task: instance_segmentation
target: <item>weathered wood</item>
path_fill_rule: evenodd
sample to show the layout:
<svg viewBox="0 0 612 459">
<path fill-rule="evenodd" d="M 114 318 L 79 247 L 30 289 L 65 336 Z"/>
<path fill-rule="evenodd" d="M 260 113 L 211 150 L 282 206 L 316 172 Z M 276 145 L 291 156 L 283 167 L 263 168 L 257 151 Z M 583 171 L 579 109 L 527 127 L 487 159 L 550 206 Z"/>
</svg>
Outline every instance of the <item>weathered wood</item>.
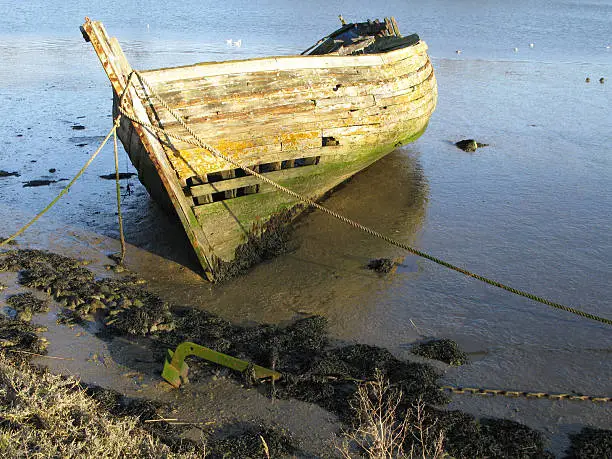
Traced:
<svg viewBox="0 0 612 459">
<path fill-rule="evenodd" d="M 392 16 L 390 19 L 391 24 L 395 35 L 399 37 L 401 37 L 402 36 L 400 32 L 399 27 L 396 21 L 395 17 Z"/>
<path fill-rule="evenodd" d="M 251 176 L 243 176 L 245 177 L 236 178 L 213 183 L 195 186 L 190 188 L 191 195 L 196 197 L 223 191 L 231 190 L 261 183 L 261 182 L 258 178 Z M 285 179 L 311 173 L 314 166 L 301 166 L 303 167 L 288 169 L 266 173 L 265 176 L 270 179 L 276 181 L 280 179 Z"/>
<path fill-rule="evenodd" d="M 142 73 L 152 85 L 162 81 L 169 82 L 223 75 L 268 71 L 280 71 L 296 69 L 326 69 L 350 67 L 370 67 L 393 63 L 424 53 L 427 49 L 427 45 L 423 41 L 411 47 L 395 50 L 384 55 L 332 56 L 323 55 L 311 56 L 285 56 L 232 61 L 220 63 L 200 63 L 194 65 L 148 71 Z"/>
<path fill-rule="evenodd" d="M 316 93 L 312 92 L 306 96 L 307 102 L 292 104 L 291 95 L 284 100 L 277 99 L 275 103 L 283 103 L 279 106 L 273 106 L 274 100 L 262 99 L 259 108 L 253 109 L 248 105 L 245 110 L 228 113 L 209 114 L 204 107 L 199 110 L 179 111 L 183 116 L 187 116 L 191 125 L 198 131 L 200 122 L 204 125 L 203 130 L 214 124 L 222 125 L 233 132 L 247 119 L 247 126 L 253 126 L 253 119 L 259 123 L 263 120 L 275 120 L 286 115 L 300 113 L 306 124 L 322 117 L 318 113 L 338 103 L 341 111 L 360 108 L 362 102 L 367 100 L 374 96 L 378 98 L 401 95 L 418 89 L 419 85 L 425 84 L 430 90 L 432 70 L 431 64 L 427 62 L 425 66 L 403 78 L 396 78 L 389 81 L 385 80 L 379 84 L 371 83 L 364 83 L 358 86 L 346 87 L 340 87 L 337 92 Z M 177 127 L 177 122 L 159 107 L 157 112 L 163 127 L 171 131 Z M 222 135 L 216 125 L 215 131 Z M 316 112 L 310 116 L 305 112 Z"/>
<path fill-rule="evenodd" d="M 382 65 L 378 68 L 370 67 L 345 67 L 341 69 L 304 69 L 288 71 L 261 72 L 242 74 L 233 74 L 164 83 L 152 84 L 157 93 L 177 109 L 194 105 L 204 105 L 208 102 L 228 102 L 234 100 L 238 97 L 243 98 L 250 96 L 267 99 L 277 94 L 299 94 L 305 92 L 333 91 L 335 86 L 334 80 L 341 81 L 345 87 L 356 83 L 361 84 L 370 81 L 381 82 L 387 79 L 394 79 L 417 70 L 427 63 L 428 57 L 424 52 L 410 58 L 388 64 Z M 148 80 L 152 74 L 148 73 L 144 75 Z"/>
</svg>

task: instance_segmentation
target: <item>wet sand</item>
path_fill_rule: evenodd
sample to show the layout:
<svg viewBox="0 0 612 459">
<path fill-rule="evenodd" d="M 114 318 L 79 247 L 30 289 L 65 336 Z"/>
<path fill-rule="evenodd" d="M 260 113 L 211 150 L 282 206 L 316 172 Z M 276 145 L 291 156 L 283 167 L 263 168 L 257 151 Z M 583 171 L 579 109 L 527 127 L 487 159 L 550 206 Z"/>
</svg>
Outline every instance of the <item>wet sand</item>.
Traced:
<svg viewBox="0 0 612 459">
<path fill-rule="evenodd" d="M 48 329 L 43 335 L 49 342 L 47 349 L 49 356 L 62 357 L 62 360 L 36 357 L 33 362 L 47 367 L 55 373 L 76 376 L 85 384 L 115 390 L 127 396 L 149 399 L 167 404 L 167 417 L 179 419 L 183 422 L 206 425 L 208 430 L 240 423 L 261 423 L 290 430 L 301 444 L 308 445 L 310 451 L 318 455 L 333 451 L 340 425 L 336 417 L 318 406 L 294 400 L 271 399 L 256 388 L 245 387 L 224 372 L 202 383 L 187 385 L 178 392 L 162 381 L 160 375 L 164 362 L 152 355 L 150 343 L 136 337 L 102 337 L 95 335 L 103 327 L 94 321 L 81 325 L 58 325 L 57 319 L 62 307 L 43 293 L 17 284 L 17 273 L 3 271 L 0 275 L 0 281 L 8 287 L 2 291 L 3 297 L 26 291 L 50 303 L 50 313 L 36 315 L 32 322 Z M 119 250 L 118 241 L 97 235 L 44 222 L 34 230 L 19 238 L 17 245 L 8 248 L 38 248 L 55 252 L 87 262 L 86 268 L 101 276 L 117 276 L 106 268 L 116 264 L 106 256 Z M 176 285 L 183 280 L 210 288 L 195 272 L 151 253 L 129 245 L 126 266 L 155 266 L 156 277 L 147 279 L 151 283 L 163 279 Z M 201 432 L 195 427 L 186 437 L 199 442 Z M 176 304 L 177 299 L 174 294 L 170 299 Z"/>
</svg>

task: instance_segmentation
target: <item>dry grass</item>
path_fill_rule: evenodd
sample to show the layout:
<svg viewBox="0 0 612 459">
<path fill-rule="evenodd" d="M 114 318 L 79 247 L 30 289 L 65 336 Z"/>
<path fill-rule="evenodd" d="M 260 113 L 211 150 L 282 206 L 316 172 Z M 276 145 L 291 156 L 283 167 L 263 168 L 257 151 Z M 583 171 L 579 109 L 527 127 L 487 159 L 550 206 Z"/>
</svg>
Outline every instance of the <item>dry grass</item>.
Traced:
<svg viewBox="0 0 612 459">
<path fill-rule="evenodd" d="M 53 375 L 46 371 L 40 372 L 33 370 L 25 364 L 15 364 L 0 353 L 0 457 L 23 458 L 43 458 L 52 457 L 73 458 L 94 457 L 98 459 L 126 457 L 151 458 L 170 458 L 179 456 L 171 452 L 168 446 L 161 443 L 149 433 L 138 427 L 136 418 L 115 418 L 105 411 L 79 387 L 76 380 Z M 202 457 L 183 453 L 180 457 Z"/>
<path fill-rule="evenodd" d="M 343 444 L 337 448 L 345 459 L 351 459 L 355 457 L 380 458 L 409 458 L 438 459 L 446 456 L 443 450 L 443 433 L 433 434 L 434 424 L 427 417 L 424 403 L 420 400 L 409 410 L 401 411 L 402 392 L 391 387 L 381 372 L 377 371 L 374 380 L 360 384 L 354 400 L 350 405 L 356 416 L 356 423 L 352 430 L 344 432 Z"/>
</svg>

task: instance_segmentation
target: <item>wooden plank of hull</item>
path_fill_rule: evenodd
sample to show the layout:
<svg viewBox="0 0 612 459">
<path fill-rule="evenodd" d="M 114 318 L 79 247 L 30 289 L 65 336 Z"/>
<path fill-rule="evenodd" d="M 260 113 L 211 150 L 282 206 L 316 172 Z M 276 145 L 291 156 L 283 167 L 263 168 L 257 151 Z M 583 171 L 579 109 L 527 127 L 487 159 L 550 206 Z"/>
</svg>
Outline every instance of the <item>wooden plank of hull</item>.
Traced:
<svg viewBox="0 0 612 459">
<path fill-rule="evenodd" d="M 195 79 L 219 75 L 276 71 L 284 71 L 298 69 L 315 69 L 357 67 L 375 67 L 387 64 L 391 64 L 411 57 L 418 54 L 423 54 L 427 49 L 425 42 L 421 41 L 413 46 L 396 50 L 383 54 L 378 54 L 350 56 L 330 56 L 326 55 L 306 56 L 281 56 L 223 62 L 210 62 L 151 71 L 146 73 L 147 80 L 153 84 L 161 82 L 168 82 Z"/>
<path fill-rule="evenodd" d="M 347 68 L 331 70 L 327 69 L 307 69 L 288 71 L 261 72 L 256 74 L 249 73 L 221 75 L 188 81 L 183 81 L 153 85 L 157 93 L 177 109 L 201 105 L 212 100 L 221 103 L 231 101 L 237 97 L 244 101 L 250 97 L 269 99 L 278 94 L 284 94 L 288 91 L 295 94 L 326 91 L 330 95 L 337 91 L 336 84 L 340 83 L 344 86 L 349 86 L 367 81 L 376 81 L 386 79 L 393 79 L 416 71 L 426 65 L 428 59 L 427 55 L 423 54 L 394 64 L 390 64 L 383 68 Z M 149 79 L 153 71 L 143 73 L 145 78 Z"/>
<path fill-rule="evenodd" d="M 381 104 L 352 111 L 341 106 L 336 110 L 325 110 L 321 113 L 314 111 L 306 115 L 302 113 L 293 113 L 289 116 L 278 115 L 274 116 L 254 116 L 252 120 L 242 120 L 226 121 L 225 126 L 217 123 L 191 125 L 198 135 L 208 140 L 210 144 L 248 165 L 306 156 L 325 155 L 326 151 L 303 153 L 299 150 L 319 148 L 322 146 L 321 137 L 335 137 L 339 139 L 347 135 L 355 139 L 350 127 L 370 125 L 373 130 L 386 130 L 393 134 L 396 119 L 410 119 L 432 111 L 435 105 L 435 80 L 433 76 L 425 80 L 423 87 L 399 96 L 382 98 Z M 174 143 L 175 155 L 170 158 L 180 177 L 208 173 L 229 167 L 224 161 L 213 157 L 207 152 L 200 149 L 195 149 L 182 141 Z M 307 143 L 288 142 L 287 140 L 305 135 L 309 137 Z M 315 128 L 321 131 L 302 131 L 309 128 Z M 180 133 L 177 128 L 168 130 Z M 295 144 L 300 148 L 291 148 Z"/>
<path fill-rule="evenodd" d="M 259 193 L 196 207 L 195 210 L 202 227 L 215 249 L 215 253 L 222 259 L 228 261 L 233 259 L 236 246 L 245 241 L 247 232 L 255 222 L 263 222 L 269 215 L 295 206 L 299 202 L 294 198 L 275 190 L 266 184 L 261 184 Z M 379 159 L 395 148 L 395 143 L 383 144 L 379 143 L 373 148 L 361 148 L 356 144 L 350 153 L 331 158 L 329 162 L 314 166 L 294 169 L 284 177 L 276 177 L 279 183 L 297 192 L 316 199 L 351 176 Z M 405 139 L 406 143 L 415 140 L 425 130 L 429 116 L 414 121 L 412 134 Z M 300 169 L 310 169 L 310 171 L 300 174 Z M 217 228 L 223 228 L 223 232 L 219 232 Z"/>
<path fill-rule="evenodd" d="M 270 138 L 276 139 L 279 129 L 294 131 L 299 131 L 302 124 L 322 128 L 337 120 L 346 120 L 345 125 L 352 124 L 366 113 L 369 115 L 397 110 L 398 114 L 409 108 L 411 103 L 427 95 L 433 98 L 435 90 L 435 79 L 432 72 L 427 79 L 404 94 L 393 96 L 377 97 L 373 95 L 367 96 L 367 103 L 363 102 L 366 98 L 361 99 L 347 108 L 347 98 L 316 100 L 316 108 L 307 113 L 301 112 L 295 112 L 288 116 L 267 116 L 263 119 L 255 114 L 252 115 L 253 120 L 246 120 L 220 116 L 195 124 L 190 120 L 191 127 L 200 135 L 215 143 L 215 137 L 221 138 L 225 142 L 227 138 L 231 136 L 231 142 L 237 142 L 227 151 L 246 150 L 252 147 L 275 143 Z M 174 141 L 175 148 L 181 151 L 190 149 L 191 145 L 180 141 Z M 166 127 L 171 132 L 182 134 L 179 128 Z M 273 134 L 265 134 L 269 130 Z"/>
<path fill-rule="evenodd" d="M 233 111 L 219 111 L 209 112 L 203 105 L 200 110 L 187 114 L 190 123 L 196 125 L 200 123 L 230 123 L 256 116 L 260 114 L 267 114 L 271 116 L 289 113 L 319 111 L 334 103 L 334 101 L 341 103 L 353 101 L 357 101 L 356 109 L 360 106 L 362 100 L 372 96 L 381 98 L 399 96 L 412 92 L 421 85 L 427 85 L 433 74 L 429 63 L 418 71 L 400 78 L 398 77 L 391 81 L 371 82 L 362 83 L 358 86 L 344 87 L 335 92 L 314 92 L 298 97 L 290 93 L 285 94 L 285 98 L 281 100 L 273 100 L 262 97 L 257 107 L 253 110 L 248 103 L 242 107 L 239 100 L 235 101 Z M 165 129 L 172 129 L 177 126 L 176 121 L 167 113 L 156 106 L 155 113 Z M 322 101 L 322 107 L 318 106 L 318 101 Z M 209 99 L 210 103 L 215 103 Z"/>
<path fill-rule="evenodd" d="M 373 74 L 366 77 L 360 75 L 352 81 L 345 79 L 326 76 L 322 70 L 320 75 L 304 75 L 269 73 L 265 75 L 267 81 L 271 81 L 280 88 L 273 91 L 258 90 L 263 82 L 258 85 L 249 84 L 248 75 L 241 76 L 240 86 L 230 91 L 222 85 L 216 89 L 186 90 L 168 99 L 160 94 L 179 114 L 193 122 L 215 116 L 231 116 L 236 112 L 248 112 L 252 110 L 262 110 L 270 107 L 304 104 L 305 110 L 312 109 L 311 104 L 316 100 L 366 97 L 372 95 L 374 88 L 379 95 L 388 91 L 411 87 L 421 83 L 431 72 L 431 65 L 425 56 L 418 66 L 408 71 L 398 71 L 389 76 L 379 72 L 375 74 L 373 69 L 368 70 Z M 154 104 L 161 123 L 166 127 L 171 128 L 175 121 L 168 113 Z M 310 84 L 300 87 L 299 82 L 307 79 Z"/>
</svg>

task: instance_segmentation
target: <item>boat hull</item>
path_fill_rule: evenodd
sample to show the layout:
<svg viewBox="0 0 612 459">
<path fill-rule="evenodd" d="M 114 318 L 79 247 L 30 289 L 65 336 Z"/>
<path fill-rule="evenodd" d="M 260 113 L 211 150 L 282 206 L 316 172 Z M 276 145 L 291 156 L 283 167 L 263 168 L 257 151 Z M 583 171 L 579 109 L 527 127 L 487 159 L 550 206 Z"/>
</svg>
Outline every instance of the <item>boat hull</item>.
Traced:
<svg viewBox="0 0 612 459">
<path fill-rule="evenodd" d="M 235 261 L 236 249 L 256 235 L 263 238 L 268 220 L 279 214 L 296 216 L 297 199 L 273 188 L 208 152 L 174 136 L 190 137 L 178 120 L 183 120 L 208 144 L 243 165 L 300 194 L 316 200 L 333 188 L 394 149 L 417 139 L 425 130 L 437 101 L 437 87 L 426 44 L 421 41 L 412 46 L 380 54 L 349 56 L 291 56 L 202 64 L 141 72 L 145 85 L 135 87 L 131 102 L 136 106 L 141 102 L 139 116 L 170 135 L 161 137 L 124 117 L 118 135 L 150 194 L 165 207 L 175 210 L 181 219 L 204 268 L 214 278 L 221 265 Z M 126 60 L 119 70 L 126 81 L 129 68 Z M 120 93 L 114 84 L 116 102 Z"/>
</svg>

